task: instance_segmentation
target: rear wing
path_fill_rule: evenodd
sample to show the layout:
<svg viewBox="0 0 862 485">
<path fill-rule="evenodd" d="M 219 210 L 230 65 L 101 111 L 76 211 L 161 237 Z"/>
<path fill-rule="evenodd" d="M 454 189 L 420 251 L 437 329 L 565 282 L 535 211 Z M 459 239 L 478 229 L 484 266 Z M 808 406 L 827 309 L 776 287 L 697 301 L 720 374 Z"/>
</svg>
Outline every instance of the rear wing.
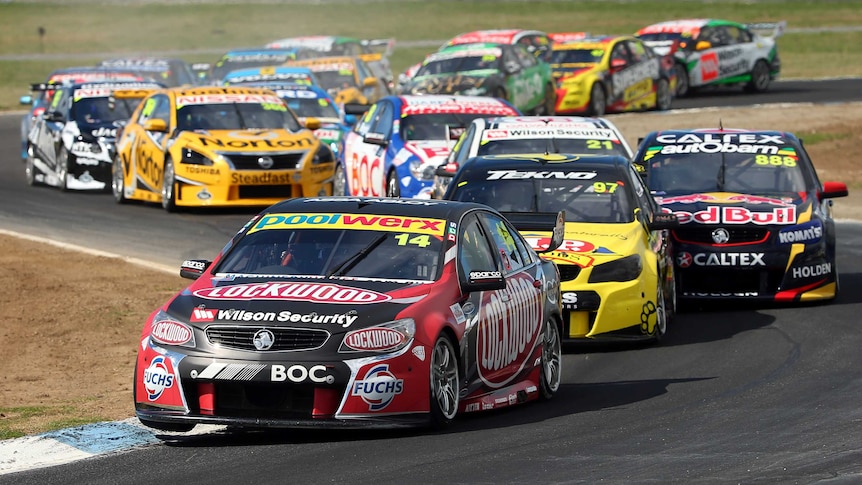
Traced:
<svg viewBox="0 0 862 485">
<path fill-rule="evenodd" d="M 370 53 L 376 53 L 388 58 L 394 51 L 395 38 L 388 38 L 386 39 L 376 39 L 362 40 L 361 43 Z"/>
<path fill-rule="evenodd" d="M 753 32 L 762 37 L 769 37 L 776 39 L 782 35 L 786 29 L 787 25 L 787 21 L 781 21 L 777 22 L 767 22 L 746 24 L 746 27 Z"/>
<path fill-rule="evenodd" d="M 535 250 L 539 253 L 549 252 L 558 248 L 562 243 L 564 239 L 565 223 L 565 211 L 560 211 L 556 213 L 550 212 L 500 212 L 520 233 L 531 231 L 534 232 L 551 232 L 551 237 L 547 246 Z"/>
</svg>

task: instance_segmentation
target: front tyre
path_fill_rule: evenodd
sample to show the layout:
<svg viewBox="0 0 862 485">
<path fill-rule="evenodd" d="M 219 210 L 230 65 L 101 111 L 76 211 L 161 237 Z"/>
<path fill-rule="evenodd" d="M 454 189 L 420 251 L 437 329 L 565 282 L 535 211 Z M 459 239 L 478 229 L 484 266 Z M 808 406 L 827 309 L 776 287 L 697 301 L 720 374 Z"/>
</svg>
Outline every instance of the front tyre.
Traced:
<svg viewBox="0 0 862 485">
<path fill-rule="evenodd" d="M 745 87 L 746 92 L 759 93 L 767 90 L 771 81 L 769 67 L 764 60 L 758 60 L 752 69 L 751 74 L 751 79 Z"/>
<path fill-rule="evenodd" d="M 561 382 L 562 354 L 562 350 L 559 326 L 550 318 L 545 324 L 543 336 L 543 346 L 541 360 L 540 395 L 541 399 L 546 400 L 551 399 L 558 390 Z"/>
<path fill-rule="evenodd" d="M 393 169 L 387 177 L 386 188 L 386 192 L 385 190 L 386 197 L 396 198 L 400 197 L 400 187 L 396 171 Z"/>
<path fill-rule="evenodd" d="M 336 165 L 333 180 L 333 191 L 332 196 L 338 196 L 349 195 L 347 184 L 346 175 L 342 166 L 342 164 L 337 162 Z"/>
<path fill-rule="evenodd" d="M 671 108 L 672 100 L 672 94 L 670 90 L 669 84 L 666 79 L 660 79 L 657 84 L 656 89 L 656 102 L 655 109 L 658 111 L 666 111 Z"/>
<path fill-rule="evenodd" d="M 67 149 L 63 145 L 60 149 L 57 159 L 56 175 L 58 179 L 58 186 L 61 191 L 68 191 L 68 183 L 67 185 L 68 177 L 69 154 Z"/>
<path fill-rule="evenodd" d="M 596 117 L 603 116 L 606 110 L 606 98 L 604 90 L 598 82 L 592 85 L 588 108 L 588 115 Z"/>
<path fill-rule="evenodd" d="M 455 349 L 449 338 L 444 334 L 438 337 L 431 354 L 430 367 L 430 423 L 432 428 L 441 429 L 449 425 L 456 415 L 459 408 L 459 375 Z"/>
<path fill-rule="evenodd" d="M 677 80 L 676 83 L 676 97 L 684 97 L 688 95 L 690 91 L 689 77 L 687 69 L 684 65 L 679 63 L 675 63 L 674 68 L 676 75 Z"/>
<path fill-rule="evenodd" d="M 113 198 L 117 204 L 123 204 L 127 202 L 127 200 L 124 194 L 124 175 L 122 163 L 119 155 L 115 155 L 112 164 L 112 182 L 111 187 Z"/>
<path fill-rule="evenodd" d="M 175 175 L 173 162 L 170 158 L 166 158 L 164 166 L 161 204 L 164 210 L 170 213 L 176 211 Z"/>
<path fill-rule="evenodd" d="M 37 168 L 35 166 L 33 154 L 29 152 L 25 162 L 25 178 L 27 185 L 32 186 L 38 185 L 38 182 L 36 180 L 36 172 Z"/>
<path fill-rule="evenodd" d="M 542 105 L 537 108 L 537 114 L 545 116 L 554 116 L 555 112 L 557 99 L 556 96 L 556 90 L 552 84 L 548 84 L 545 89 Z"/>
</svg>

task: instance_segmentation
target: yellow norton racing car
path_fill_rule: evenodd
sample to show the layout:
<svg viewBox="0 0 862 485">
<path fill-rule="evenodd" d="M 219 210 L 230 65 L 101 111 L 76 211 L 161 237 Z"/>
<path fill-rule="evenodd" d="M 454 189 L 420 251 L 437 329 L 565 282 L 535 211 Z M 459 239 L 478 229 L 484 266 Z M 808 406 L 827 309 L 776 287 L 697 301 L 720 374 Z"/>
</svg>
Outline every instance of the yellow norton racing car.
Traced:
<svg viewBox="0 0 862 485">
<path fill-rule="evenodd" d="M 266 206 L 293 197 L 330 195 L 335 160 L 330 149 L 315 138 L 311 130 L 319 127 L 319 120 L 313 119 L 303 128 L 282 100 L 270 90 L 259 88 L 219 87 L 157 89 L 144 98 L 119 136 L 112 171 L 112 192 L 118 204 L 130 199 L 158 203 L 168 212 L 183 207 L 222 206 Z"/>
<path fill-rule="evenodd" d="M 676 311 L 673 268 L 669 245 L 668 230 L 680 225 L 675 215 L 663 213 L 627 158 L 613 155 L 583 157 L 569 154 L 525 154 L 521 155 L 487 155 L 468 159 L 455 175 L 443 199 L 483 203 L 498 210 L 517 227 L 540 213 L 565 211 L 565 241 L 555 250 L 541 255 L 556 262 L 560 272 L 564 326 L 563 337 L 570 342 L 588 339 L 659 341 Z M 521 231 L 533 248 L 547 247 L 551 239 L 550 232 Z"/>
</svg>

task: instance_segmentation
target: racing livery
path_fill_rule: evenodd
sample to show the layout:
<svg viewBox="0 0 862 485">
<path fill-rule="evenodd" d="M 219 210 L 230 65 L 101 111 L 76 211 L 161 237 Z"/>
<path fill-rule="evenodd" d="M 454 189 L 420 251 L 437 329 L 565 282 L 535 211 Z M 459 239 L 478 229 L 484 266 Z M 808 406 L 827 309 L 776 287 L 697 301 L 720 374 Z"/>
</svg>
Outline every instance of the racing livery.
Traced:
<svg viewBox="0 0 862 485">
<path fill-rule="evenodd" d="M 66 190 L 106 190 L 111 188 L 111 169 L 117 132 L 125 124 L 140 101 L 150 90 L 164 87 L 158 83 L 130 81 L 104 81 L 83 84 L 45 85 L 53 91 L 51 101 L 46 110 L 34 119 L 32 128 L 29 132 L 25 173 L 28 185 L 44 184 Z M 124 92 L 121 97 L 117 90 Z"/>
<path fill-rule="evenodd" d="M 316 53 L 315 57 L 344 56 L 359 57 L 366 64 L 375 77 L 384 80 L 388 88 L 392 88 L 394 80 L 389 58 L 394 50 L 395 38 L 373 39 L 360 39 L 342 36 L 332 36 L 320 35 L 318 36 L 304 36 L 281 39 L 268 43 L 267 48 L 300 48 L 307 49 Z"/>
<path fill-rule="evenodd" d="M 601 116 L 608 112 L 621 112 L 653 109 L 658 110 L 668 110 L 671 106 L 676 80 L 672 58 L 659 56 L 640 40 L 630 36 L 602 36 L 555 43 L 549 58 L 557 88 L 556 114 L 576 114 L 581 113 L 592 116 Z"/>
<path fill-rule="evenodd" d="M 401 94 L 437 94 L 487 96 L 506 100 L 523 113 L 553 115 L 556 102 L 556 95 L 549 65 L 528 52 L 524 45 L 492 44 L 468 44 L 449 47 L 430 55 L 425 59 L 413 78 L 403 85 Z"/>
<path fill-rule="evenodd" d="M 451 179 L 459 167 L 469 158 L 480 155 L 495 155 L 525 153 L 564 153 L 586 155 L 618 155 L 631 159 L 634 153 L 620 131 L 612 122 L 604 118 L 572 116 L 519 117 L 480 118 L 473 121 L 448 155 L 445 163 L 436 169 L 432 191 L 432 198 L 442 198 Z"/>
<path fill-rule="evenodd" d="M 227 74 L 233 71 L 245 70 L 258 68 L 279 66 L 290 60 L 305 59 L 317 56 L 314 52 L 306 49 L 298 48 L 254 48 L 252 49 L 241 49 L 229 51 L 222 56 L 210 69 L 207 78 L 212 84 L 223 84 Z"/>
<path fill-rule="evenodd" d="M 261 67 L 238 69 L 226 73 L 222 79 L 221 84 L 225 86 L 246 85 L 250 83 L 263 83 L 267 82 L 299 84 L 310 86 L 320 86 L 320 82 L 312 70 L 306 67 L 270 66 Z"/>
<path fill-rule="evenodd" d="M 751 24 L 743 24 L 731 21 L 714 19 L 683 19 L 654 24 L 643 28 L 635 34 L 659 53 L 672 55 L 675 59 L 677 75 L 676 95 L 681 97 L 686 95 L 696 88 L 712 85 L 743 85 L 747 92 L 762 92 L 768 89 L 770 82 L 778 77 L 781 67 L 776 40 L 784 31 L 786 22 Z"/>
<path fill-rule="evenodd" d="M 358 57 L 342 56 L 331 56 L 305 60 L 289 61 L 285 65 L 308 68 L 314 72 L 319 81 L 319 85 L 328 91 L 339 104 L 350 103 L 368 104 L 373 103 L 384 96 L 390 94 L 389 87 L 385 80 L 376 76 L 362 59 Z"/>
<path fill-rule="evenodd" d="M 130 57 L 126 58 L 114 58 L 101 61 L 98 66 L 102 68 L 131 71 L 145 78 L 169 87 L 184 86 L 191 86 L 199 84 L 199 78 L 193 71 L 188 63 L 180 59 L 155 57 Z"/>
<path fill-rule="evenodd" d="M 565 212 L 565 239 L 556 250 L 545 253 L 544 257 L 555 262 L 560 270 L 563 314 L 563 339 L 582 342 L 586 339 L 659 341 L 664 335 L 675 313 L 673 266 L 667 229 L 679 225 L 674 215 L 663 214 L 627 158 L 610 155 L 583 157 L 571 154 L 516 154 L 479 156 L 467 160 L 456 175 L 444 198 L 486 204 L 498 210 L 516 226 L 542 213 Z M 549 233 L 522 229 L 521 233 L 533 248 L 544 248 Z"/>
<path fill-rule="evenodd" d="M 334 194 L 339 195 L 351 195 L 429 198 L 435 169 L 444 161 L 453 143 L 473 119 L 485 117 L 519 115 L 518 111 L 505 101 L 488 97 L 427 95 L 417 96 L 387 96 L 372 105 L 344 138 L 334 179 Z"/>
<path fill-rule="evenodd" d="M 834 299 L 838 290 L 832 198 L 847 196 L 847 186 L 840 182 L 820 182 L 812 162 L 799 139 L 789 132 L 719 129 L 700 129 L 652 132 L 643 140 L 633 162 L 642 165 L 648 186 L 665 211 L 677 214 L 681 226 L 673 230 L 677 295 L 685 299 L 717 299 L 732 298 L 786 302 Z"/>
<path fill-rule="evenodd" d="M 266 206 L 287 198 L 306 196 L 330 195 L 334 160 L 333 152 L 313 136 L 311 122 L 305 130 L 280 98 L 268 89 L 245 87 L 166 88 L 149 94 L 135 112 L 118 141 L 113 167 L 113 196 L 119 204 L 129 199 L 160 203 L 165 210 L 172 211 L 179 207 L 226 206 Z"/>
<path fill-rule="evenodd" d="M 134 374 L 135 413 L 142 424 L 159 429 L 188 430 L 201 422 L 249 427 L 351 427 L 446 426 L 460 413 L 497 409 L 538 399 L 550 399 L 559 388 L 561 366 L 559 273 L 553 263 L 540 258 L 501 214 L 479 205 L 444 201 L 328 197 L 293 199 L 271 206 L 250 220 L 213 261 L 191 260 L 182 264 L 181 275 L 196 280 L 151 314 L 143 327 Z M 562 215 L 551 214 L 532 223 L 553 230 L 549 251 L 562 241 Z"/>
</svg>

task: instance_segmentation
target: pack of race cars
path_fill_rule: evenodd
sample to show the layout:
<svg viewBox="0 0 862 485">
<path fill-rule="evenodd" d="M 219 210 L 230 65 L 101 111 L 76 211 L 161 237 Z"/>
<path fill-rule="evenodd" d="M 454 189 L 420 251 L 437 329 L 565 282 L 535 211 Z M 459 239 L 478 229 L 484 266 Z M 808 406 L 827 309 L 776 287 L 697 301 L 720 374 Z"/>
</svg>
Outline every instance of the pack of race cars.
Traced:
<svg viewBox="0 0 862 485">
<path fill-rule="evenodd" d="M 633 35 L 603 36 L 515 29 L 474 31 L 457 36 L 396 79 L 388 62 L 393 39 L 369 41 L 333 36 L 284 38 L 260 48 L 231 51 L 199 75 L 173 58 L 111 59 L 94 68 L 65 70 L 32 87 L 31 110 L 22 120 L 22 149 L 27 183 L 69 190 L 108 190 L 118 204 L 141 200 L 174 211 L 195 207 L 266 207 L 249 221 L 214 260 L 186 260 L 180 274 L 195 281 L 153 313 L 145 324 L 135 368 L 134 397 L 137 416 L 146 426 L 183 431 L 201 423 L 272 427 L 447 425 L 458 415 L 551 398 L 560 386 L 562 343 L 601 340 L 660 341 L 683 303 L 734 299 L 785 303 L 834 300 L 839 290 L 832 199 L 848 195 L 844 182 L 821 181 L 800 139 L 788 132 L 701 127 L 651 132 L 633 149 L 604 113 L 671 109 L 672 100 L 708 86 L 740 85 L 750 92 L 765 91 L 782 69 L 775 42 L 785 25 L 748 25 L 716 19 L 688 19 L 650 25 Z"/>
</svg>

